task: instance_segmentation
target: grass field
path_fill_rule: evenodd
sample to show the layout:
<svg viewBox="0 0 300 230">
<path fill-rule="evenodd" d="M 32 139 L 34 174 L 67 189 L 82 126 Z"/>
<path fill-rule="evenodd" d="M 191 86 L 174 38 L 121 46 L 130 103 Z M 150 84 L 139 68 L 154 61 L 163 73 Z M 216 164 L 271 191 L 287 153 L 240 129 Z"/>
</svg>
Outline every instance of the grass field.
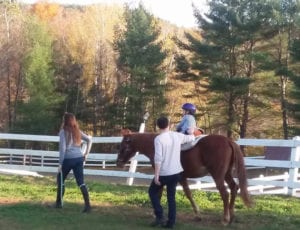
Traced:
<svg viewBox="0 0 300 230">
<path fill-rule="evenodd" d="M 88 179 L 87 182 L 90 192 L 90 196 L 93 209 L 90 214 L 82 214 L 81 210 L 83 206 L 83 202 L 82 197 L 73 179 L 66 180 L 66 190 L 63 209 L 56 209 L 51 207 L 55 200 L 56 190 L 54 176 L 47 176 L 43 178 L 38 178 L 22 176 L 0 175 L 0 229 L 11 230 L 70 230 L 96 230 L 100 229 L 107 230 L 154 229 L 148 226 L 153 219 L 152 211 L 147 192 L 147 187 L 141 186 L 128 186 L 105 181 Z M 180 190 L 177 194 L 177 223 L 175 229 L 186 230 L 202 229 L 205 230 L 217 229 L 270 230 L 291 230 L 300 228 L 300 199 L 286 196 L 265 195 L 253 197 L 256 204 L 254 208 L 248 209 L 242 204 L 238 197 L 236 204 L 236 220 L 230 225 L 224 228 L 220 223 L 222 212 L 222 204 L 218 193 L 199 191 L 194 191 L 194 196 L 201 209 L 201 213 L 202 221 L 196 220 L 188 200 L 184 196 Z M 165 200 L 165 195 L 162 201 L 166 211 Z"/>
</svg>

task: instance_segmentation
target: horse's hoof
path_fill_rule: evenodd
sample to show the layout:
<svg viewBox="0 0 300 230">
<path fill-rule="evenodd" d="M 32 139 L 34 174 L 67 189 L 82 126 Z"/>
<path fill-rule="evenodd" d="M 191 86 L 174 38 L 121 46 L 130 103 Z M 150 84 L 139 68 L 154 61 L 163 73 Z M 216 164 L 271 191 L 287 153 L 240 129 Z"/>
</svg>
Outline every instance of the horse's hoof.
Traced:
<svg viewBox="0 0 300 230">
<path fill-rule="evenodd" d="M 227 225 L 228 227 L 228 222 L 226 222 L 222 221 L 222 226 L 226 227 Z"/>
<path fill-rule="evenodd" d="M 229 222 L 229 221 L 222 220 L 224 221 L 221 222 L 223 226 L 228 226 Z"/>
</svg>

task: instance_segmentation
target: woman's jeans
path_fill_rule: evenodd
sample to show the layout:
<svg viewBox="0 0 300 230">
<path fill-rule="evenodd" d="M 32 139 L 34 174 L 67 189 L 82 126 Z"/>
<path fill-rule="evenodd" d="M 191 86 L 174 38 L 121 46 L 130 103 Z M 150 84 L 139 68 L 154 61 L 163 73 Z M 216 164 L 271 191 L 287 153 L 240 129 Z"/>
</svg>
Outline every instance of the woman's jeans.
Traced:
<svg viewBox="0 0 300 230">
<path fill-rule="evenodd" d="M 79 157 L 81 158 L 64 159 L 62 166 L 63 181 L 63 183 L 70 172 L 72 169 L 76 180 L 77 185 L 80 186 L 84 184 L 83 166 L 84 158 L 85 157 Z"/>
<path fill-rule="evenodd" d="M 156 219 L 161 220 L 163 219 L 163 209 L 160 202 L 163 186 L 165 186 L 166 184 L 167 190 L 168 214 L 168 222 L 167 224 L 172 226 L 175 224 L 176 216 L 176 202 L 175 198 L 176 192 L 176 188 L 177 184 L 180 179 L 180 174 L 173 174 L 175 175 L 164 176 L 160 176 L 159 179 L 160 183 L 161 181 L 161 185 L 156 185 L 153 179 L 151 183 L 148 191 L 149 195 L 154 211 L 154 213 L 156 217 Z"/>
<path fill-rule="evenodd" d="M 90 212 L 91 208 L 89 198 L 89 194 L 86 186 L 84 183 L 83 167 L 84 161 L 84 157 L 78 157 L 80 158 L 64 159 L 62 166 L 62 177 L 63 183 L 70 172 L 72 169 L 76 180 L 77 185 L 79 186 L 82 193 L 84 199 L 85 205 L 83 212 Z M 62 182 L 61 181 L 61 177 L 60 173 L 58 173 L 57 178 L 57 183 L 58 187 L 57 192 L 56 207 L 58 208 L 62 208 L 62 198 L 64 194 L 64 186 Z"/>
</svg>

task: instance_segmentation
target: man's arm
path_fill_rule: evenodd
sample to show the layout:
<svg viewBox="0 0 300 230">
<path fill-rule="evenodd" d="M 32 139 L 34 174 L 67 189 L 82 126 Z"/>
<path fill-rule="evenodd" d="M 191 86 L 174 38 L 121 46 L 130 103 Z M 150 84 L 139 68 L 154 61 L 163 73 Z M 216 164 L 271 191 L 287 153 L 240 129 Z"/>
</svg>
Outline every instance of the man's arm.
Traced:
<svg viewBox="0 0 300 230">
<path fill-rule="evenodd" d="M 195 140 L 195 136 L 193 134 L 191 135 L 184 135 L 180 136 L 182 137 L 181 141 L 183 141 L 181 143 L 183 144 L 189 142 L 191 142 Z"/>
<path fill-rule="evenodd" d="M 161 166 L 162 158 L 162 145 L 158 139 L 155 139 L 154 143 L 155 147 L 154 164 L 154 180 L 155 184 L 160 185 L 159 176 Z"/>
<path fill-rule="evenodd" d="M 156 163 L 155 166 L 155 171 L 154 180 L 155 184 L 160 185 L 159 176 L 160 169 L 161 165 Z"/>
</svg>

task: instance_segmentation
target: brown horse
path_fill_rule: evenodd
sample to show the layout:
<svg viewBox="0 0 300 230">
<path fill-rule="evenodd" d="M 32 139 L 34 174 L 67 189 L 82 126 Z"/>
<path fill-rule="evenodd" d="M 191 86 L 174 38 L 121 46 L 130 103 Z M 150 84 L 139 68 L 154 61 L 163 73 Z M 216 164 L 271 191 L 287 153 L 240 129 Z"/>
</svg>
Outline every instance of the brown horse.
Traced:
<svg viewBox="0 0 300 230">
<path fill-rule="evenodd" d="M 232 222 L 234 215 L 234 205 L 238 189 L 240 188 L 240 195 L 246 206 L 250 207 L 252 203 L 247 190 L 247 179 L 243 156 L 239 146 L 233 141 L 226 137 L 219 135 L 209 135 L 204 137 L 191 149 L 181 152 L 181 162 L 184 170 L 182 178 L 180 182 L 186 195 L 190 202 L 197 217 L 199 213 L 199 209 L 192 197 L 188 184 L 187 178 L 197 178 L 210 174 L 214 180 L 217 188 L 219 190 L 223 203 L 224 211 L 222 223 L 225 225 Z M 120 148 L 117 160 L 117 166 L 122 167 L 134 156 L 137 151 L 147 156 L 150 160 L 153 167 L 154 165 L 154 139 L 157 134 L 153 133 L 123 133 L 123 137 Z M 236 183 L 233 177 L 233 170 L 234 168 L 238 177 L 239 187 Z M 226 182 L 230 190 L 230 198 L 226 188 L 225 183 Z"/>
</svg>

